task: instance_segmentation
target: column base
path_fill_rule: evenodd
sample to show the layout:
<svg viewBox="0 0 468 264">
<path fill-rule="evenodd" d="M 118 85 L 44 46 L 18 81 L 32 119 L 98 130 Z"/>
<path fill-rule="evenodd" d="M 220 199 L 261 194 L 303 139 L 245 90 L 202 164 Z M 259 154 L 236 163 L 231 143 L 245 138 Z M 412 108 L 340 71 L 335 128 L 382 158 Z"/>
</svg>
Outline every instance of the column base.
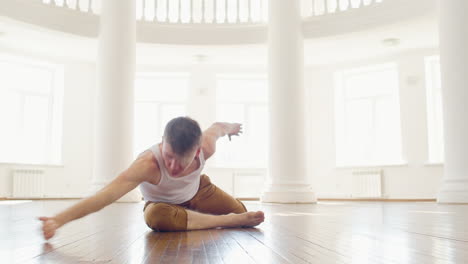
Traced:
<svg viewBox="0 0 468 264">
<path fill-rule="evenodd" d="M 305 184 L 273 184 L 268 186 L 267 190 L 263 192 L 261 198 L 261 202 L 270 203 L 316 203 L 317 201 L 315 194 L 310 188 L 310 186 Z"/>
<path fill-rule="evenodd" d="M 437 203 L 468 203 L 468 179 L 448 179 L 443 181 L 442 187 L 438 193 L 437 198 Z"/>
</svg>

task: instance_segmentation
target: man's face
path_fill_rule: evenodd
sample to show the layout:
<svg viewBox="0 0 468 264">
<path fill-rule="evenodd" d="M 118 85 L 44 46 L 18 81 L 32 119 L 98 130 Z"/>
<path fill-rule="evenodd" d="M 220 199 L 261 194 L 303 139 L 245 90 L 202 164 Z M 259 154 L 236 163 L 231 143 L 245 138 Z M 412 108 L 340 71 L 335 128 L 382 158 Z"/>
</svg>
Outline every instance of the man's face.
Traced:
<svg viewBox="0 0 468 264">
<path fill-rule="evenodd" d="M 200 151 L 200 147 L 197 147 L 192 151 L 183 156 L 178 155 L 173 152 L 171 145 L 163 140 L 162 149 L 162 156 L 165 164 L 164 164 L 167 169 L 169 173 L 172 177 L 177 177 L 182 175 L 188 168 L 194 160 L 198 156 Z"/>
</svg>

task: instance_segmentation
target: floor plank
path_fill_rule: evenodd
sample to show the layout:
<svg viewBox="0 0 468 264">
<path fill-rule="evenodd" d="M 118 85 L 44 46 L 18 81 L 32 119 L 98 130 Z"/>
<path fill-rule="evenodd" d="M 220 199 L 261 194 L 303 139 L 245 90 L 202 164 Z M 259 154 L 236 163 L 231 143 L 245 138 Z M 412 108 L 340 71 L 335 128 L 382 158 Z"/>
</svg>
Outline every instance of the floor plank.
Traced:
<svg viewBox="0 0 468 264">
<path fill-rule="evenodd" d="M 76 202 L 72 200 L 60 201 L 24 201 L 18 204 L 0 200 L 0 263 L 215 263 L 340 263 L 468 263 L 468 205 L 445 205 L 432 202 L 320 202 L 316 204 L 264 204 L 253 201 L 245 202 L 249 210 L 264 210 L 267 221 L 256 228 L 220 229 L 163 233 L 153 232 L 143 222 L 142 203 L 120 203 L 114 204 L 94 214 L 68 224 L 60 229 L 57 235 L 47 243 L 41 237 L 39 216 L 52 215 Z"/>
</svg>

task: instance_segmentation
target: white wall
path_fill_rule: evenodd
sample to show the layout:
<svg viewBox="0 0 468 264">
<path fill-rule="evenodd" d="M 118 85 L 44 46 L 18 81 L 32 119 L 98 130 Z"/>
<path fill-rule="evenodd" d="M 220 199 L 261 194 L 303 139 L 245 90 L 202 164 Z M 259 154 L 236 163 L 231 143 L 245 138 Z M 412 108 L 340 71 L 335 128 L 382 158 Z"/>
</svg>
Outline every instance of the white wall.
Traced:
<svg viewBox="0 0 468 264">
<path fill-rule="evenodd" d="M 90 184 L 92 169 L 92 113 L 94 104 L 93 100 L 93 96 L 95 84 L 95 64 L 79 62 L 65 62 L 48 58 L 35 57 L 36 59 L 47 60 L 55 63 L 64 64 L 64 74 L 65 76 L 63 106 L 63 143 L 62 148 L 63 158 L 61 166 L 44 166 L 17 164 L 4 164 L 0 163 L 0 197 L 9 197 L 12 193 L 12 179 L 11 170 L 14 168 L 39 168 L 45 170 L 45 192 L 44 196 L 47 198 L 70 197 L 80 197 L 86 194 Z"/>
<path fill-rule="evenodd" d="M 401 100 L 403 151 L 407 164 L 402 166 L 384 167 L 384 194 L 387 198 L 400 199 L 414 199 L 435 198 L 439 182 L 442 176 L 442 165 L 426 165 L 427 157 L 426 101 L 424 78 L 424 57 L 438 53 L 437 49 L 412 51 L 385 57 L 336 65 L 314 66 L 307 66 L 305 72 L 305 85 L 308 95 L 308 135 L 310 178 L 318 198 L 349 198 L 351 193 L 350 175 L 353 168 L 335 168 L 334 122 L 334 93 L 333 74 L 337 69 L 396 61 L 400 70 L 400 96 Z M 92 177 L 93 155 L 92 148 L 94 95 L 95 87 L 95 65 L 90 63 L 76 62 L 66 62 L 65 67 L 65 81 L 63 125 L 63 166 L 46 167 L 46 197 L 81 197 L 87 195 Z M 198 64 L 193 65 L 158 67 L 139 65 L 137 71 L 183 71 L 192 73 L 191 88 L 191 98 L 188 108 L 188 114 L 200 122 L 203 130 L 215 121 L 215 73 L 265 73 L 265 66 L 237 66 Z M 205 171 L 215 183 L 228 192 L 232 192 L 233 172 L 267 173 L 265 169 L 244 169 L 214 168 L 209 162 Z M 11 176 L 9 171 L 13 167 L 38 167 L 6 164 L 0 164 L 0 197 L 11 196 Z"/>
<path fill-rule="evenodd" d="M 310 102 L 308 111 L 310 124 L 310 146 L 309 144 L 311 173 L 314 188 L 319 198 L 351 198 L 351 173 L 354 168 L 336 168 L 335 163 L 334 117 L 334 83 L 333 75 L 336 70 L 352 67 L 357 67 L 395 61 L 399 66 L 400 86 L 401 123 L 402 129 L 403 157 L 408 163 L 401 166 L 383 166 L 383 194 L 386 198 L 397 199 L 418 199 L 435 198 L 437 189 L 443 172 L 442 166 L 427 164 L 428 157 L 427 136 L 425 79 L 424 64 L 424 57 L 437 54 L 437 49 L 410 51 L 385 57 L 360 61 L 320 67 L 306 67 L 305 86 L 308 90 Z"/>
</svg>

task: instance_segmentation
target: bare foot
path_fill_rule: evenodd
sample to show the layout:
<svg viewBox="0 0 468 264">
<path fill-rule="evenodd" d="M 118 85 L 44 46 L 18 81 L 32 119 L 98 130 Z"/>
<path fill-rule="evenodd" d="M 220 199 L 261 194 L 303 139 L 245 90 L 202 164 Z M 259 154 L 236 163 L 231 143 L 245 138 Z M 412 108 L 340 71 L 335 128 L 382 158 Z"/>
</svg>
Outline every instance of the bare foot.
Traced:
<svg viewBox="0 0 468 264">
<path fill-rule="evenodd" d="M 240 214 L 229 214 L 230 217 L 232 217 L 232 221 L 230 225 L 228 226 L 233 227 L 251 227 L 256 226 L 263 222 L 264 222 L 265 216 L 264 218 L 264 214 L 261 210 L 256 212 L 248 212 Z"/>
</svg>

